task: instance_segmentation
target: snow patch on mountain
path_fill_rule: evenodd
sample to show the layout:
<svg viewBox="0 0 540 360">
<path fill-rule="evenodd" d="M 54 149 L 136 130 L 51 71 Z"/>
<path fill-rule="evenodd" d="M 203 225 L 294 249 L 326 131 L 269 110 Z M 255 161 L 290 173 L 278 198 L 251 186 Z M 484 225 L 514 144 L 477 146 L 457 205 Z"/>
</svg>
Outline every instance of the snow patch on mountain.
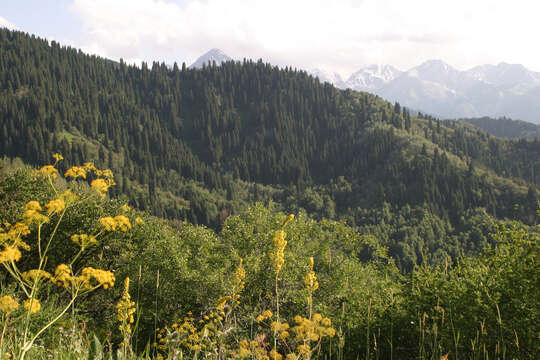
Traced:
<svg viewBox="0 0 540 360">
<path fill-rule="evenodd" d="M 189 68 L 201 68 L 205 65 L 212 65 L 215 61 L 216 65 L 220 65 L 224 62 L 233 60 L 232 58 L 219 49 L 215 48 L 210 50 L 198 58 Z"/>
</svg>

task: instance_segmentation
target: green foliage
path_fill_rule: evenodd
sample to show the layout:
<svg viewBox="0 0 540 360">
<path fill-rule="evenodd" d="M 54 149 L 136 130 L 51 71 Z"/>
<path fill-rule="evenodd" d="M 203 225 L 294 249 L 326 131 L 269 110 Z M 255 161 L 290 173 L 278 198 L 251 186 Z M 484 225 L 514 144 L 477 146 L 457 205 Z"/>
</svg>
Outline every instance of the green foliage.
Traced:
<svg viewBox="0 0 540 360">
<path fill-rule="evenodd" d="M 383 243 L 393 227 L 406 229 L 416 223 L 410 234 L 417 233 L 418 238 L 442 235 L 450 229 L 423 209 L 401 209 L 398 217 L 386 206 L 378 213 L 363 212 L 361 226 L 354 228 L 338 221 L 313 219 L 303 212 L 286 226 L 287 242 L 284 265 L 280 273 L 280 311 L 283 319 L 306 312 L 309 306 L 303 280 L 309 269 L 307 259 L 314 257 L 314 270 L 320 286 L 313 294 L 313 311 L 329 317 L 336 332 L 322 356 L 332 349 L 332 358 L 438 358 L 447 353 L 460 358 L 536 359 L 538 346 L 538 294 L 539 228 L 515 224 L 497 227 L 482 209 L 471 211 L 460 224 L 471 239 L 470 243 L 482 247 L 474 257 L 460 257 L 452 263 L 446 256 L 440 265 L 432 266 L 425 262 L 406 276 L 400 274 Z M 265 206 L 260 203 L 226 219 L 220 232 L 182 222 L 173 223 L 151 217 L 134 210 L 126 210 L 119 201 L 99 197 L 69 213 L 59 227 L 58 236 L 67 236 L 76 228 L 91 233 L 98 219 L 106 215 L 126 214 L 134 223 L 138 216 L 145 220 L 128 233 L 114 233 L 79 260 L 81 266 L 93 266 L 114 270 L 118 279 L 131 278 L 131 298 L 137 305 L 137 325 L 133 333 L 134 352 L 149 355 L 153 352 L 145 346 L 155 341 L 155 330 L 192 311 L 195 317 L 200 318 L 214 310 L 218 299 L 228 293 L 234 281 L 232 275 L 241 257 L 245 271 L 245 286 L 230 322 L 237 340 L 251 337 L 256 316 L 272 306 L 274 299 L 274 272 L 269 256 L 275 230 L 280 228 L 286 216 L 277 210 L 275 203 Z M 119 286 L 106 293 L 97 293 L 77 304 L 77 313 L 66 315 L 59 326 L 44 334 L 43 342 L 29 351 L 32 358 L 46 358 L 46 354 L 67 358 L 90 351 L 112 354 L 122 339 L 117 329 L 115 305 L 122 294 Z M 18 210 L 31 198 L 44 199 L 52 195 L 42 181 L 23 169 L 0 180 L 1 219 L 19 216 Z M 42 308 L 43 321 L 67 300 L 52 290 L 47 301 L 51 308 Z M 70 247 L 53 247 L 49 252 L 51 261 L 71 253 Z M 487 231 L 495 234 L 486 240 L 471 240 Z M 380 218 L 382 226 L 369 225 L 369 216 Z M 6 277 L 3 284 L 11 286 Z M 233 347 L 239 345 L 229 338 Z"/>
</svg>

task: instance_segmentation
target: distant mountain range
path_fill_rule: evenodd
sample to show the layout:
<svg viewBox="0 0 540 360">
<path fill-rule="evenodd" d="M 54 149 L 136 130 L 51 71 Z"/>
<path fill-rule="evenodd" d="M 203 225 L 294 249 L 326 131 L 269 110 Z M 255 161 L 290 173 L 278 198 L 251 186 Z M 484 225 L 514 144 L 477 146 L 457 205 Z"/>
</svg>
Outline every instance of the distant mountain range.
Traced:
<svg viewBox="0 0 540 360">
<path fill-rule="evenodd" d="M 405 72 L 399 70 L 389 65 L 372 65 L 361 69 L 353 74 L 345 81 L 335 76 L 328 76 L 327 72 L 319 69 L 310 72 L 322 81 L 329 82 L 340 88 L 347 88 L 374 93 L 390 101 L 396 101 L 405 106 L 443 118 L 479 117 L 483 116 L 498 117 L 504 116 L 540 124 L 540 73 L 531 71 L 518 64 L 481 65 L 466 71 L 460 71 L 440 60 L 430 60 Z"/>
<path fill-rule="evenodd" d="M 373 93 L 393 102 L 397 102 L 409 108 L 420 111 L 442 118 L 508 117 L 540 124 L 540 73 L 528 70 L 523 65 L 502 63 L 495 65 L 481 65 L 466 71 L 460 71 L 440 60 L 429 60 L 407 71 L 401 71 L 390 65 L 370 65 L 351 74 L 348 79 L 343 79 L 339 74 L 329 72 L 323 69 L 315 69 L 307 71 L 312 75 L 341 89 L 350 88 L 354 90 Z M 212 49 L 197 59 L 190 67 L 199 68 L 204 64 L 215 62 L 219 64 L 233 59 L 218 49 Z"/>
</svg>

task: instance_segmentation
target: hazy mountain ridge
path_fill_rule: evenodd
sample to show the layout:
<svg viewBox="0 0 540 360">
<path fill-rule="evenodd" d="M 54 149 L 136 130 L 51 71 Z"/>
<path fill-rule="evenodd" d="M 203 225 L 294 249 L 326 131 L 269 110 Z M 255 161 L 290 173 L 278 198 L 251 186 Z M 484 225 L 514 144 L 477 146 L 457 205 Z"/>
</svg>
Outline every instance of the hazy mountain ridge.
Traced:
<svg viewBox="0 0 540 360">
<path fill-rule="evenodd" d="M 502 63 L 495 65 L 481 65 L 465 71 L 458 70 L 440 60 L 429 60 L 405 72 L 396 69 L 389 65 L 372 65 L 365 67 L 354 73 L 343 83 L 334 83 L 336 87 L 372 92 L 390 101 L 396 101 L 407 107 L 418 109 L 440 117 L 447 118 L 479 117 L 483 116 L 498 117 L 505 116 L 540 124 L 540 105 L 537 100 L 540 93 L 540 73 L 528 70 L 523 65 Z M 330 79 L 318 77 L 323 81 L 333 82 Z M 316 72 L 311 72 L 313 76 L 318 76 Z"/>
<path fill-rule="evenodd" d="M 537 125 L 522 121 L 505 118 L 494 119 L 487 117 L 478 118 L 460 119 L 459 121 L 465 122 L 473 125 L 487 132 L 492 135 L 504 138 L 522 139 L 525 138 L 540 138 L 540 125 Z"/>
</svg>

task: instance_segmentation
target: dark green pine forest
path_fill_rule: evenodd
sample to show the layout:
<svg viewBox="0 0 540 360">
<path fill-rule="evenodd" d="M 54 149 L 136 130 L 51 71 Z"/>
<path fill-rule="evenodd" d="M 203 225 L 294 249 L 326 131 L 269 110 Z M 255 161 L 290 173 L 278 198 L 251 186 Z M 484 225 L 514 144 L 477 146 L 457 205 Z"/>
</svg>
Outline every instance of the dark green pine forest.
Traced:
<svg viewBox="0 0 540 360">
<path fill-rule="evenodd" d="M 410 271 L 415 264 L 444 262 L 446 258 L 476 253 L 489 244 L 494 219 L 514 219 L 533 225 L 538 204 L 540 179 L 540 144 L 539 140 L 511 140 L 498 138 L 461 121 L 443 121 L 424 115 L 412 116 L 406 108 L 367 93 L 339 90 L 299 70 L 274 66 L 258 61 L 247 60 L 191 69 L 184 64 L 143 63 L 141 68 L 85 54 L 78 50 L 23 33 L 0 29 L 0 155 L 34 165 L 48 164 L 52 153 L 62 153 L 65 158 L 61 170 L 88 161 L 113 170 L 117 184 L 111 191 L 113 196 L 124 198 L 137 208 L 174 222 L 184 220 L 219 230 L 227 216 L 239 213 L 255 202 L 269 203 L 283 211 L 297 213 L 304 211 L 313 218 L 341 220 L 365 233 L 375 235 L 388 249 L 402 271 Z"/>
</svg>

